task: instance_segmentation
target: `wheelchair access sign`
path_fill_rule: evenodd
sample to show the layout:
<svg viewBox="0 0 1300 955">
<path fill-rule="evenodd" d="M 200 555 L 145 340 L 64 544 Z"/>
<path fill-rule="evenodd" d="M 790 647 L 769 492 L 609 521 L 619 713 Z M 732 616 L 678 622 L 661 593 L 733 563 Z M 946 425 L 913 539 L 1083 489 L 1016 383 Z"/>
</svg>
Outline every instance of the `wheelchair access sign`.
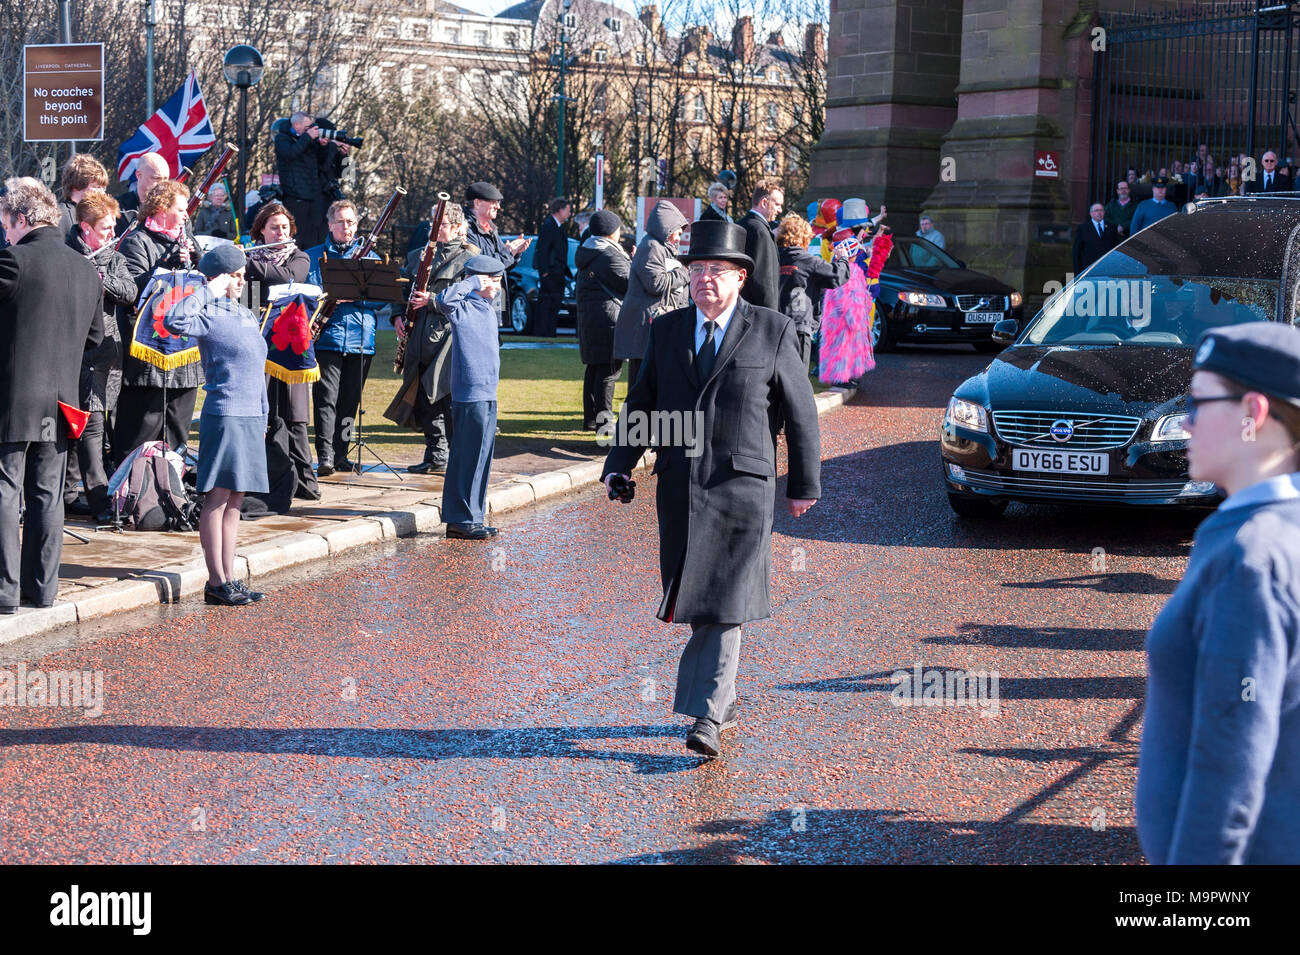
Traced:
<svg viewBox="0 0 1300 955">
<path fill-rule="evenodd" d="M 1040 151 L 1036 153 L 1034 172 L 1035 177 L 1059 178 L 1059 165 L 1058 161 L 1059 153 L 1055 151 Z"/>
</svg>

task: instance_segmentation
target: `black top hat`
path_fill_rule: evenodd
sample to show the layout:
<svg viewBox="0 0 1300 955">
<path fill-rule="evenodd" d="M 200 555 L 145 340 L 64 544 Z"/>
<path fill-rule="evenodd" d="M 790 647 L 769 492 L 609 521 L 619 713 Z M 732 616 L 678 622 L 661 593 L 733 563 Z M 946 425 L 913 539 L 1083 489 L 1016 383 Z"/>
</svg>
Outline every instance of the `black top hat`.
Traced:
<svg viewBox="0 0 1300 955">
<path fill-rule="evenodd" d="M 754 268 L 754 260 L 745 252 L 746 232 L 742 226 L 721 220 L 698 220 L 691 224 L 689 252 L 682 254 L 679 259 L 686 264 L 700 260 L 721 260 L 731 262 L 752 272 Z"/>
</svg>

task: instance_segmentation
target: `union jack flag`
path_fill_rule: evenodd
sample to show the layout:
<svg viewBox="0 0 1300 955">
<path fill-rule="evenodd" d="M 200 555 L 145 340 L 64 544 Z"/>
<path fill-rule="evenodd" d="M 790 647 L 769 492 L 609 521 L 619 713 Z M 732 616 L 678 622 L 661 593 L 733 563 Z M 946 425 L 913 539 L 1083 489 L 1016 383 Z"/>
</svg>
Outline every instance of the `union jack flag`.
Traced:
<svg viewBox="0 0 1300 955">
<path fill-rule="evenodd" d="M 118 179 L 123 182 L 133 177 L 139 158 L 147 152 L 158 152 L 168 163 L 173 177 L 178 176 L 183 166 L 196 160 L 215 143 L 215 137 L 195 74 L 191 72 L 182 86 L 137 131 L 131 138 L 119 147 Z"/>
</svg>

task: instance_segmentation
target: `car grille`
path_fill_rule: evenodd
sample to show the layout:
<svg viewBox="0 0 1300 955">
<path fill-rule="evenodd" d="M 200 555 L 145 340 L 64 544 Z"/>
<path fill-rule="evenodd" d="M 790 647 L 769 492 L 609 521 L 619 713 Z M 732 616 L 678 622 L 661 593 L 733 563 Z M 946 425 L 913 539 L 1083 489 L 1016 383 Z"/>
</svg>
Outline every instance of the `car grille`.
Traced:
<svg viewBox="0 0 1300 955">
<path fill-rule="evenodd" d="M 1082 451 L 1099 450 L 1123 446 L 1132 440 L 1141 421 L 1140 417 L 1111 415 L 1094 415 L 1030 411 L 997 411 L 992 414 L 997 433 L 1008 443 L 1034 447 L 1049 447 Z M 1048 433 L 1054 422 L 1063 420 L 1073 422 L 1075 432 L 1068 441 L 1059 442 Z"/>
<path fill-rule="evenodd" d="M 1020 495 L 1093 500 L 1124 501 L 1162 500 L 1179 497 L 1186 486 L 1186 480 L 1153 479 L 1102 479 L 1087 476 L 1053 475 L 1034 476 L 1020 475 L 1011 476 L 994 473 L 964 469 L 963 482 L 975 489 Z"/>
<path fill-rule="evenodd" d="M 994 295 L 988 296 L 965 294 L 967 295 L 956 295 L 955 299 L 960 310 L 967 312 L 976 310 L 981 311 L 1006 311 L 1008 307 L 1008 298 L 1004 295 Z"/>
</svg>

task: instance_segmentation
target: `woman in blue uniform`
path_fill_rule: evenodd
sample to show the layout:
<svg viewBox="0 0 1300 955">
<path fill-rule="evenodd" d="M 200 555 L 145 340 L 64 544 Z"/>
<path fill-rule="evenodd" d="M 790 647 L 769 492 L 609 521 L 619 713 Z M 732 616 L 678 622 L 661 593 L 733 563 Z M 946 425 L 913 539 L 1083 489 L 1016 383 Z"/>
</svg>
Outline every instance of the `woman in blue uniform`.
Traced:
<svg viewBox="0 0 1300 955">
<path fill-rule="evenodd" d="M 1300 863 L 1300 473 L 1300 330 L 1281 323 L 1258 322 L 1208 330 L 1199 343 L 1187 400 L 1190 476 L 1197 481 L 1214 481 L 1228 496 L 1219 509 L 1199 526 L 1185 576 L 1147 635 L 1148 687 L 1136 793 L 1137 835 L 1152 864 Z"/>
</svg>

